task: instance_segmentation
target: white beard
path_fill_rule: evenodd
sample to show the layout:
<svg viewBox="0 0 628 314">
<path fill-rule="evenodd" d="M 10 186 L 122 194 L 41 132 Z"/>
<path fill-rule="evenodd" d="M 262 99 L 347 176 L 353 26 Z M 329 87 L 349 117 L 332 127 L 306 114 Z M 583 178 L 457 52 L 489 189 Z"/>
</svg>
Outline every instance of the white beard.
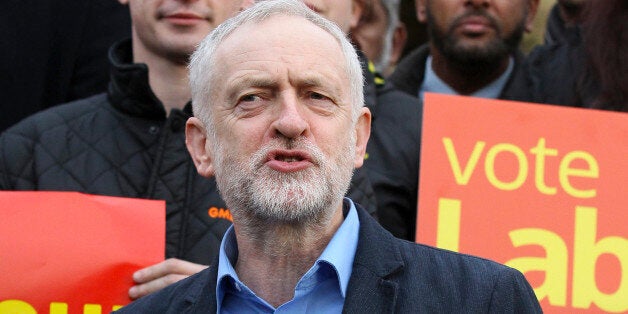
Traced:
<svg viewBox="0 0 628 314">
<path fill-rule="evenodd" d="M 288 139 L 279 139 L 267 144 L 258 151 L 247 161 L 234 154 L 225 153 L 223 147 L 216 147 L 216 181 L 223 197 L 234 215 L 252 218 L 251 223 L 270 222 L 297 225 L 304 225 L 329 220 L 348 189 L 353 172 L 353 159 L 355 155 L 355 137 L 351 137 L 346 147 L 339 149 L 337 155 L 326 158 L 320 149 L 305 139 L 292 140 Z M 307 151 L 314 165 L 304 170 L 291 173 L 284 173 L 273 170 L 265 165 L 266 157 L 271 150 L 291 148 Z"/>
</svg>

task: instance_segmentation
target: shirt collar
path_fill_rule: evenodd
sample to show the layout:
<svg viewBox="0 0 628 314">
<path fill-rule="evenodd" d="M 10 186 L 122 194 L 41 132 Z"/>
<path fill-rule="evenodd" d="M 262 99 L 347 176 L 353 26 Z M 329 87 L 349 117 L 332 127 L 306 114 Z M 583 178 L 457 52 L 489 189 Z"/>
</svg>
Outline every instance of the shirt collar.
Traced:
<svg viewBox="0 0 628 314">
<path fill-rule="evenodd" d="M 342 296 L 346 298 L 346 293 L 352 269 L 354 259 L 359 237 L 359 229 L 360 223 L 357 214 L 357 210 L 352 200 L 345 198 L 343 204 L 343 209 L 348 208 L 343 222 L 335 233 L 330 241 L 310 270 L 304 276 L 318 268 L 319 263 L 325 263 L 331 266 L 335 270 L 338 280 Z M 225 234 L 221 243 L 219 254 L 217 284 L 216 286 L 217 308 L 219 314 L 221 306 L 228 284 L 229 285 L 233 282 L 241 283 L 233 266 L 237 260 L 238 254 L 238 250 L 236 238 L 233 226 L 231 226 Z"/>
<path fill-rule="evenodd" d="M 419 91 L 419 98 L 423 100 L 423 92 L 433 92 L 442 94 L 457 95 L 459 94 L 446 83 L 438 77 L 438 75 L 432 70 L 432 57 L 428 56 L 426 63 L 424 80 Z M 467 96 L 484 98 L 497 99 L 500 95 L 508 80 L 514 68 L 514 61 L 512 57 L 510 57 L 507 69 L 502 75 L 492 82 L 481 89 Z"/>
<path fill-rule="evenodd" d="M 357 211 L 353 202 L 349 199 L 345 198 L 345 204 L 349 206 L 348 212 L 343 222 L 334 235 L 325 249 L 317 260 L 317 263 L 321 262 L 325 262 L 334 267 L 339 281 L 342 296 L 346 298 L 346 293 L 350 276 L 351 276 L 352 268 L 359 237 L 359 220 L 357 216 Z"/>
</svg>

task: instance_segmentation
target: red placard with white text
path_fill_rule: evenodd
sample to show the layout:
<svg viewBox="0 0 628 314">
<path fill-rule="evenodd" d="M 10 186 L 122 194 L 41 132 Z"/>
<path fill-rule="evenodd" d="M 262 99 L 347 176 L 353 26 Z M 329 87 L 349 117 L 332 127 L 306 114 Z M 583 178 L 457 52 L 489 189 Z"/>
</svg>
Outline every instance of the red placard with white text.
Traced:
<svg viewBox="0 0 628 314">
<path fill-rule="evenodd" d="M 522 271 L 534 289 L 546 313 L 626 313 L 628 308 L 628 114 L 624 113 L 425 93 L 424 105 L 419 202 L 417 222 L 417 242 L 484 257 L 509 265 Z"/>
<path fill-rule="evenodd" d="M 129 303 L 128 290 L 132 285 L 132 272 L 164 260 L 165 242 L 165 201 L 160 201 L 90 195 L 73 192 L 0 192 L 0 302 L 0 314 L 11 313 L 49 313 L 54 314 L 77 313 L 108 313 L 113 309 Z"/>
</svg>

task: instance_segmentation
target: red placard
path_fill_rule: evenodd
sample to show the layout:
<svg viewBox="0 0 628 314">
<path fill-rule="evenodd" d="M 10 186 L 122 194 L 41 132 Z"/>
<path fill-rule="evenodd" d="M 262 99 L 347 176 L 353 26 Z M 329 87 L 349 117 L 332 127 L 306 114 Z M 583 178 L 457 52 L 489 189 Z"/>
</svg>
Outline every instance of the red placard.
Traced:
<svg viewBox="0 0 628 314">
<path fill-rule="evenodd" d="M 419 200 L 417 224 L 417 242 L 489 258 L 516 268 L 523 272 L 533 287 L 546 313 L 622 312 L 628 311 L 628 159 L 628 114 L 622 113 L 425 93 Z"/>
<path fill-rule="evenodd" d="M 0 220 L 0 313 L 107 313 L 116 307 L 129 303 L 128 290 L 132 285 L 132 272 L 164 260 L 165 242 L 165 201 L 160 201 L 89 195 L 73 192 L 0 192 L 0 205 L 2 216 Z"/>
</svg>

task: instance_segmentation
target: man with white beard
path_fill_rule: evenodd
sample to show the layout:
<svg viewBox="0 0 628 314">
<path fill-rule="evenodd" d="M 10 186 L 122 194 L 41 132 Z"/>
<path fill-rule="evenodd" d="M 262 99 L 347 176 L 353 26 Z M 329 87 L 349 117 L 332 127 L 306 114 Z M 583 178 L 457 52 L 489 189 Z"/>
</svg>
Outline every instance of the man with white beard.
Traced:
<svg viewBox="0 0 628 314">
<path fill-rule="evenodd" d="M 516 312 L 535 313 L 541 311 L 533 291 L 520 272 L 487 260 L 424 246 L 395 238 L 387 232 L 358 204 L 343 196 L 348 188 L 354 168 L 362 165 L 370 130 L 371 114 L 363 105 L 361 66 L 355 51 L 340 29 L 294 0 L 263 1 L 224 23 L 203 41 L 193 56 L 190 66 L 190 79 L 195 117 L 189 119 L 186 126 L 187 145 L 199 173 L 208 177 L 214 175 L 224 199 L 232 210 L 233 226 L 225 234 L 219 256 L 208 269 L 134 302 L 119 311 L 131 313 L 352 313 L 479 312 Z"/>
</svg>

